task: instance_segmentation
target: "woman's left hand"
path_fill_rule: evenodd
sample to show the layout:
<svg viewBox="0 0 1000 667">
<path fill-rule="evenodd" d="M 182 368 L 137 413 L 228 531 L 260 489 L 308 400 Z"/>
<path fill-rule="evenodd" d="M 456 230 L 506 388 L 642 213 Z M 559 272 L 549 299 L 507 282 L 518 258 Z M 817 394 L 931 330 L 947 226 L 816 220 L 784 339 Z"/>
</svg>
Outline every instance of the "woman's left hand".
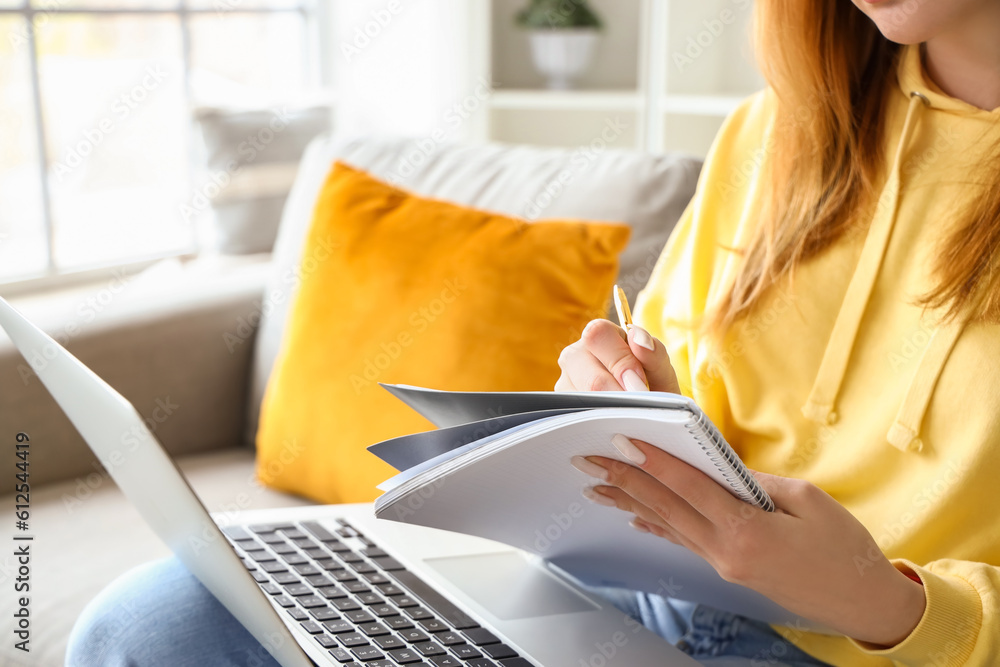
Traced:
<svg viewBox="0 0 1000 667">
<path fill-rule="evenodd" d="M 575 466 L 605 483 L 585 492 L 589 499 L 635 514 L 634 526 L 687 548 L 704 558 L 726 580 L 751 588 L 798 615 L 811 619 L 847 636 L 875 646 L 893 646 L 907 637 L 921 619 L 925 604 L 923 587 L 895 568 L 882 553 L 866 528 L 831 496 L 809 482 L 759 473 L 754 473 L 779 509 L 769 513 L 740 501 L 700 471 L 646 443 L 616 436 L 613 443 L 634 465 L 596 456 L 573 460 Z"/>
</svg>

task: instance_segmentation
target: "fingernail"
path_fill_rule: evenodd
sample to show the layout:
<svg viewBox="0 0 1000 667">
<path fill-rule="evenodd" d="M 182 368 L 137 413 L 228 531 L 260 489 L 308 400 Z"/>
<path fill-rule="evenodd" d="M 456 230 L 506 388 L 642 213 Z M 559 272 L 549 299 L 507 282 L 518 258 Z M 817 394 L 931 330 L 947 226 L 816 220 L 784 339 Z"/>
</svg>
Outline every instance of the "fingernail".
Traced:
<svg viewBox="0 0 1000 667">
<path fill-rule="evenodd" d="M 636 392 L 648 392 L 649 389 L 640 377 L 634 370 L 628 369 L 622 373 L 622 380 L 626 390 Z"/>
<path fill-rule="evenodd" d="M 593 487 L 586 487 L 582 490 L 582 494 L 587 500 L 596 504 L 611 507 L 617 506 L 615 502 L 611 497 L 598 492 Z"/>
<path fill-rule="evenodd" d="M 643 524 L 639 522 L 637 518 L 633 518 L 629 523 L 631 527 L 639 532 L 644 533 L 650 533 L 649 529 Z"/>
<path fill-rule="evenodd" d="M 629 329 L 633 336 L 633 341 L 638 345 L 650 351 L 655 351 L 655 343 L 650 334 L 640 327 L 633 325 Z"/>
<path fill-rule="evenodd" d="M 630 439 L 621 434 L 616 434 L 612 439 L 612 443 L 618 451 L 628 459 L 636 464 L 641 465 L 646 462 L 646 457 L 644 453 L 634 445 Z"/>
<path fill-rule="evenodd" d="M 573 456 L 570 461 L 573 466 L 581 472 L 591 477 L 606 481 L 608 477 L 608 471 L 601 466 L 580 456 Z"/>
</svg>

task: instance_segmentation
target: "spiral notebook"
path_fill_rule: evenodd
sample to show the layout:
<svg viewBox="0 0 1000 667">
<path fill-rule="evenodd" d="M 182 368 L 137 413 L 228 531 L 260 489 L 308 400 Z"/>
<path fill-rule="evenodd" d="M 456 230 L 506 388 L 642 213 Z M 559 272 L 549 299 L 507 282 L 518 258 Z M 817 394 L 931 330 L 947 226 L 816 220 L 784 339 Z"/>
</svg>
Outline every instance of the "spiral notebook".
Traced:
<svg viewBox="0 0 1000 667">
<path fill-rule="evenodd" d="M 689 550 L 630 527 L 626 512 L 586 502 L 580 491 L 596 482 L 569 465 L 571 456 L 599 455 L 624 461 L 610 441 L 617 432 L 650 443 L 697 468 L 747 505 L 772 512 L 774 503 L 705 414 L 689 398 L 660 392 L 517 393 L 447 392 L 401 385 L 382 385 L 440 428 L 397 438 L 370 446 L 369 450 L 401 472 L 378 486 L 384 493 L 374 503 L 378 518 L 437 528 L 492 539 L 533 554 L 584 585 L 620 587 L 687 599 L 773 623 L 814 627 L 754 591 L 722 580 L 708 563 Z"/>
</svg>

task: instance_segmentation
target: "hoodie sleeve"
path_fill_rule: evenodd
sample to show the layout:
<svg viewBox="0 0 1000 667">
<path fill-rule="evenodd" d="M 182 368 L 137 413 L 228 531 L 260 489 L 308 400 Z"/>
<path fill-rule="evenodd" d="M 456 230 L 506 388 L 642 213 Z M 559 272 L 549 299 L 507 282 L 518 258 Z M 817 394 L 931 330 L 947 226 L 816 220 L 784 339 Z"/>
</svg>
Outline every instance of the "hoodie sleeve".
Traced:
<svg viewBox="0 0 1000 667">
<path fill-rule="evenodd" d="M 905 560 L 894 560 L 893 564 L 902 571 L 916 574 L 925 586 L 926 606 L 920 622 L 908 637 L 894 647 L 878 650 L 873 650 L 854 641 L 856 646 L 866 654 L 885 658 L 902 667 L 923 667 L 928 664 L 937 667 L 984 667 L 996 665 L 1000 649 L 1000 568 L 982 563 L 945 559 L 931 562 L 921 566 Z"/>
</svg>

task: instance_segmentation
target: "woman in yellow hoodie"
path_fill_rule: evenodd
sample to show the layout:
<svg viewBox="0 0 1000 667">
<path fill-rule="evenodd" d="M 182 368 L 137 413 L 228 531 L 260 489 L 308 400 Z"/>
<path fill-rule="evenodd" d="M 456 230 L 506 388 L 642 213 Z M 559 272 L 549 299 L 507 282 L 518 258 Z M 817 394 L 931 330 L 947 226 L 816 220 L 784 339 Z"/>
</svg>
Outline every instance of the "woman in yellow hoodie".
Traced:
<svg viewBox="0 0 1000 667">
<path fill-rule="evenodd" d="M 556 389 L 650 389 L 683 392 L 701 405 L 773 496 L 778 513 L 752 512 L 698 472 L 648 445 L 618 436 L 616 444 L 633 466 L 593 456 L 573 463 L 599 481 L 584 495 L 634 514 L 633 526 L 699 552 L 727 579 L 747 586 L 843 636 L 775 628 L 790 644 L 740 643 L 738 618 L 726 620 L 672 600 L 641 595 L 628 603 L 644 620 L 700 658 L 737 653 L 765 664 L 952 666 L 1000 664 L 1000 220 L 1000 1 L 988 0 L 757 0 L 757 49 L 770 88 L 744 103 L 726 122 L 706 162 L 696 195 L 683 215 L 637 305 L 637 323 L 627 334 L 605 320 L 593 322 L 559 360 L 564 372 Z"/>
</svg>

